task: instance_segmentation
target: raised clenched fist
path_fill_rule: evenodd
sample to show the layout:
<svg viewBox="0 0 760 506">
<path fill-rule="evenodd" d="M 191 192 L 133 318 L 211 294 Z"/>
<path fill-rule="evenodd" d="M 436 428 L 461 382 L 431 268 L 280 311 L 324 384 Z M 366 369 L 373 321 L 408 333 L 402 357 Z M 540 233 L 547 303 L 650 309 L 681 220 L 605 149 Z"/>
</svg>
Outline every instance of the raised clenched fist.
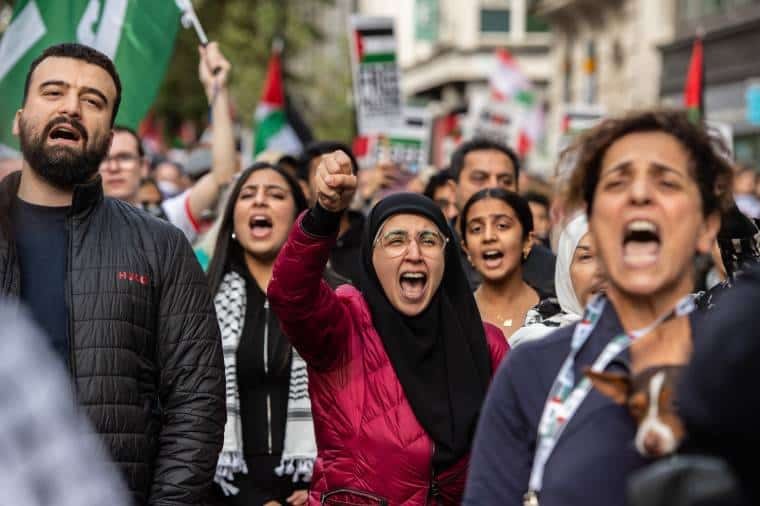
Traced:
<svg viewBox="0 0 760 506">
<path fill-rule="evenodd" d="M 316 170 L 316 178 L 317 200 L 324 209 L 334 212 L 340 212 L 348 208 L 353 198 L 357 185 L 357 178 L 354 174 L 351 159 L 342 151 L 338 150 L 331 153 L 323 155 Z"/>
</svg>

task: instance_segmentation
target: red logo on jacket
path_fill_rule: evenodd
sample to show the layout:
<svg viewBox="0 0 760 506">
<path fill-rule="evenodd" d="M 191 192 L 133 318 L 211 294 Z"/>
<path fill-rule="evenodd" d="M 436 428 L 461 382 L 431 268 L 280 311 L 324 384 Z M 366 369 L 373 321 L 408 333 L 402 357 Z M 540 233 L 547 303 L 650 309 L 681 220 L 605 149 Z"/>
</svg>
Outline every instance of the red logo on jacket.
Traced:
<svg viewBox="0 0 760 506">
<path fill-rule="evenodd" d="M 117 280 L 123 280 L 138 283 L 145 286 L 149 285 L 149 280 L 148 276 L 130 272 L 121 271 L 117 273 Z"/>
</svg>

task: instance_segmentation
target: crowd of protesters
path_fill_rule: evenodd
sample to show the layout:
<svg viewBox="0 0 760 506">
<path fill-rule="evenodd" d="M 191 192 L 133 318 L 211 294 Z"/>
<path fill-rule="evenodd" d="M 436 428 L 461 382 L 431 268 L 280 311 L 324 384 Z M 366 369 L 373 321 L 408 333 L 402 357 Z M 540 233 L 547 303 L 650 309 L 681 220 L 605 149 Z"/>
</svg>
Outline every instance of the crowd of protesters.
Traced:
<svg viewBox="0 0 760 506">
<path fill-rule="evenodd" d="M 387 160 L 362 168 L 346 143 L 324 140 L 309 143 L 300 153 L 267 152 L 242 168 L 227 84 L 233 70 L 215 42 L 200 48 L 198 77 L 210 105 L 206 146 L 185 157 L 149 151 L 136 130 L 114 123 L 122 92 L 118 73 L 107 56 L 78 43 L 48 47 L 30 66 L 23 100 L 13 122 L 23 159 L 0 164 L 0 318 L 11 323 L 3 329 L 0 462 L 4 493 L 20 506 L 63 504 L 218 505 L 494 505 L 757 504 L 758 492 L 752 471 L 758 439 L 753 430 L 758 285 L 760 185 L 753 169 L 738 166 L 718 139 L 680 110 L 653 109 L 607 118 L 557 156 L 558 166 L 572 166 L 553 180 L 530 186 L 528 168 L 511 147 L 481 137 L 460 144 L 446 166 L 408 179 L 400 166 Z M 39 435 L 46 423 L 57 427 L 44 438 Z M 63 388 L 64 369 L 73 388 Z"/>
</svg>

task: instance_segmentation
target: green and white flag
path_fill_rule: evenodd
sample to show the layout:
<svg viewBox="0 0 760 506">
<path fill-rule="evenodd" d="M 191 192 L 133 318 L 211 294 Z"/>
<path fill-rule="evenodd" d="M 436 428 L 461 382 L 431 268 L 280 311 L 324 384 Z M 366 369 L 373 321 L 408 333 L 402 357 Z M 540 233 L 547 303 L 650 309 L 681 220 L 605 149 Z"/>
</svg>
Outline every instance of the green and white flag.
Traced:
<svg viewBox="0 0 760 506">
<path fill-rule="evenodd" d="M 265 83 L 260 101 L 255 112 L 254 121 L 254 133 L 255 137 L 254 150 L 254 157 L 263 151 L 270 150 L 278 151 L 282 153 L 297 156 L 303 148 L 302 142 L 295 131 L 289 123 L 285 106 L 285 95 L 281 64 L 280 51 L 276 48 L 270 57 Z"/>
<path fill-rule="evenodd" d="M 122 101 L 116 122 L 136 128 L 152 105 L 169 63 L 179 25 L 180 11 L 173 0 L 18 0 L 15 5 L 11 22 L 0 41 L 0 140 L 0 149 L 17 149 L 17 140 L 12 134 L 12 120 L 17 109 L 21 107 L 25 78 L 31 62 L 50 45 L 66 42 L 77 42 L 96 48 L 111 58 L 117 67 L 122 83 Z"/>
</svg>

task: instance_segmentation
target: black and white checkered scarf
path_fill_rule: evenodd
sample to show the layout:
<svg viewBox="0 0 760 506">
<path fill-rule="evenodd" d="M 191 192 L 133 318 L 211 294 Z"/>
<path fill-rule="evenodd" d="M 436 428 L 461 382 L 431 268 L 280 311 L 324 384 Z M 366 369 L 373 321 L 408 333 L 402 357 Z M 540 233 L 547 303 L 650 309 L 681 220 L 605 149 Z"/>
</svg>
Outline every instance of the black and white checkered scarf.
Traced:
<svg viewBox="0 0 760 506">
<path fill-rule="evenodd" d="M 224 276 L 214 301 L 222 338 L 225 367 L 227 419 L 225 428 L 223 449 L 219 456 L 215 478 L 225 495 L 236 495 L 239 489 L 232 484 L 235 472 L 247 474 L 248 470 L 243 453 L 242 423 L 240 413 L 240 402 L 237 381 L 236 354 L 245 323 L 246 305 L 246 286 L 244 278 L 233 270 Z M 275 470 L 278 475 L 291 474 L 294 481 L 310 481 L 317 452 L 308 388 L 307 364 L 293 348 L 292 355 L 284 445 L 281 463 Z"/>
</svg>

